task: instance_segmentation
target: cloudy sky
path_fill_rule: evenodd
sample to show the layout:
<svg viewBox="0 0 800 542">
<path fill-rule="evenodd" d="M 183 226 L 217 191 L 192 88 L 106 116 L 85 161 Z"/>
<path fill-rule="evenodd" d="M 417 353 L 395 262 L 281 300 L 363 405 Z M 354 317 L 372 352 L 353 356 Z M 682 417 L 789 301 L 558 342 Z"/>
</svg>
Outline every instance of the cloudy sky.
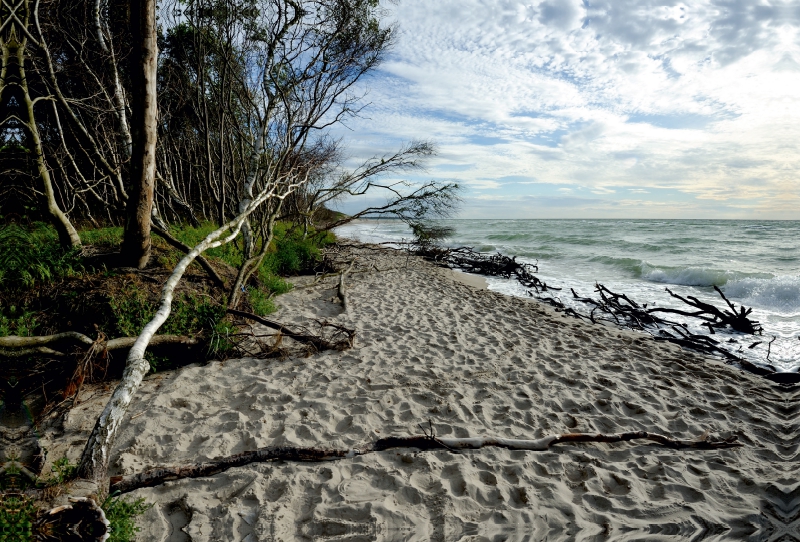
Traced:
<svg viewBox="0 0 800 542">
<path fill-rule="evenodd" d="M 462 218 L 540 218 L 563 217 L 800 219 L 800 0 L 697 0 L 682 2 L 629 0 L 402 0 L 385 4 L 400 31 L 397 44 L 380 70 L 367 81 L 369 106 L 361 118 L 351 121 L 346 136 L 353 159 L 394 148 L 413 137 L 436 141 L 440 154 L 428 163 L 427 178 L 456 180 L 466 187 Z"/>
</svg>

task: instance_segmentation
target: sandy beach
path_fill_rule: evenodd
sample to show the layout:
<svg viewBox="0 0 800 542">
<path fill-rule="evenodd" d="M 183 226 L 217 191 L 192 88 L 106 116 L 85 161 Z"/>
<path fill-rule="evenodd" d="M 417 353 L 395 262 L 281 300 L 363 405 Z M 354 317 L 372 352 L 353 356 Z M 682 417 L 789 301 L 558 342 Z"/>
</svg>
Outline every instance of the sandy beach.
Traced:
<svg viewBox="0 0 800 542">
<path fill-rule="evenodd" d="M 347 310 L 336 299 L 336 276 L 314 285 L 310 278 L 299 278 L 293 291 L 277 299 L 281 309 L 270 318 L 299 325 L 323 318 L 358 331 L 354 349 L 289 359 L 232 359 L 149 376 L 133 403 L 111 459 L 112 476 L 130 474 L 158 466 L 200 462 L 265 446 L 284 445 L 346 448 L 363 446 L 385 436 L 420 434 L 429 421 L 439 437 L 493 436 L 530 439 L 567 432 L 651 431 L 682 439 L 736 435 L 745 446 L 733 450 L 677 451 L 645 443 L 559 445 L 543 453 L 491 448 L 466 452 L 394 450 L 317 464 L 279 462 L 248 465 L 210 477 L 177 481 L 129 494 L 156 504 L 142 519 L 139 541 L 410 540 L 779 540 L 780 532 L 795 533 L 778 518 L 785 495 L 797 499 L 798 395 L 716 360 L 630 332 L 568 318 L 534 301 L 503 296 L 486 289 L 482 278 L 450 271 L 399 252 L 349 248 L 358 259 L 347 279 Z M 65 454 L 74 461 L 108 395 L 98 392 L 41 435 L 51 461 Z"/>
</svg>

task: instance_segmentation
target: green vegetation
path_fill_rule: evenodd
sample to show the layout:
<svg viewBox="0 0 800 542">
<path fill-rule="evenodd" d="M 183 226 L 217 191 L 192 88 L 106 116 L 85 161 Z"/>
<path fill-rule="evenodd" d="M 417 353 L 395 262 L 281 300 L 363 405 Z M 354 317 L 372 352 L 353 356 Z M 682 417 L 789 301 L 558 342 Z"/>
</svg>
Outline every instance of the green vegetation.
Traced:
<svg viewBox="0 0 800 542">
<path fill-rule="evenodd" d="M 92 336 L 96 334 L 94 325 L 109 338 L 137 335 L 154 314 L 160 298 L 160 280 L 116 269 L 98 262 L 108 260 L 83 258 L 79 252 L 61 250 L 55 231 L 49 226 L 37 222 L 30 229 L 12 224 L 0 230 L 3 242 L 12 248 L 0 254 L 0 336 L 16 335 L 29 336 L 73 330 Z M 321 249 L 336 240 L 330 232 L 312 232 L 308 235 L 286 223 L 277 223 L 274 238 L 260 267 L 248 283 L 244 309 L 263 316 L 276 311 L 275 297 L 291 290 L 293 285 L 283 277 L 313 271 L 321 262 Z M 185 281 L 175 295 L 170 316 L 158 333 L 203 338 L 207 355 L 223 356 L 234 347 L 232 336 L 236 330 L 226 316 L 227 292 L 202 280 Z M 206 251 L 206 257 L 230 283 L 242 261 L 240 240 Z M 105 249 L 99 253 L 110 252 L 122 242 L 122 227 L 106 227 L 80 231 L 84 245 Z M 184 255 L 156 235 L 153 239 L 153 272 L 163 273 L 173 268 Z M 171 228 L 172 236 L 193 247 L 215 229 L 215 224 L 207 223 L 199 227 L 183 226 Z M 170 356 L 147 352 L 153 371 L 171 368 Z M 204 275 L 197 266 L 193 268 L 195 275 Z"/>
<path fill-rule="evenodd" d="M 59 247 L 57 235 L 52 228 L 42 223 L 36 223 L 30 228 L 24 228 L 12 223 L 0 228 L 0 245 L 3 249 L 0 253 L 0 284 L 5 289 L 24 287 L 28 288 L 39 282 L 56 280 L 61 278 L 77 276 L 84 271 L 79 252 L 74 250 L 65 251 Z"/>
<path fill-rule="evenodd" d="M 265 316 L 274 312 L 278 309 L 277 308 L 269 294 L 260 289 L 252 289 L 249 293 L 249 298 L 253 313 L 260 316 Z"/>
<path fill-rule="evenodd" d="M 35 335 L 34 332 L 37 326 L 37 321 L 35 313 L 21 309 L 12 304 L 7 310 L 7 313 L 0 312 L 0 336 L 16 335 L 24 337 Z"/>
<path fill-rule="evenodd" d="M 36 508 L 32 499 L 23 495 L 7 494 L 9 495 L 0 495 L 0 542 L 19 542 L 32 540 L 32 536 L 33 520 L 36 514 Z"/>
<path fill-rule="evenodd" d="M 225 315 L 225 307 L 206 294 L 192 290 L 187 292 L 182 292 L 175 296 L 171 314 L 159 331 L 160 333 L 193 336 L 199 334 L 205 329 L 213 329 Z M 123 291 L 108 300 L 112 310 L 114 319 L 114 336 L 136 336 L 156 311 L 158 301 L 153 292 L 147 290 L 139 283 L 131 282 Z"/>
<path fill-rule="evenodd" d="M 100 246 L 118 246 L 122 243 L 123 227 L 103 227 L 105 228 L 88 229 L 80 231 L 79 235 L 82 243 L 89 245 Z"/>
<path fill-rule="evenodd" d="M 65 457 L 61 457 L 52 464 L 51 471 L 53 474 L 52 478 L 48 481 L 48 485 L 60 485 L 71 479 L 75 473 L 77 466 L 73 464 Z"/>
<path fill-rule="evenodd" d="M 102 508 L 110 524 L 110 533 L 109 542 L 133 542 L 139 529 L 136 525 L 136 518 L 146 512 L 153 504 L 147 504 L 143 498 L 137 499 L 133 501 L 128 501 L 118 497 L 110 497 L 103 503 Z"/>
</svg>

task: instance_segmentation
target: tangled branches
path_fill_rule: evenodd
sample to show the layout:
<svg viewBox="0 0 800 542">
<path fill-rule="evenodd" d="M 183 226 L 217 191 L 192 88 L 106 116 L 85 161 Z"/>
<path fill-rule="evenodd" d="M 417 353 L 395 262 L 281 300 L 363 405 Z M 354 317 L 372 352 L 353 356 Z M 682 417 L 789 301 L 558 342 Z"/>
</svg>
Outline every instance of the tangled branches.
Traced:
<svg viewBox="0 0 800 542">
<path fill-rule="evenodd" d="M 462 247 L 451 249 L 430 245 L 420 244 L 414 252 L 443 266 L 471 273 L 517 280 L 523 286 L 534 289 L 537 293 L 562 289 L 549 286 L 535 275 L 538 271 L 538 265 L 518 262 L 515 257 L 509 257 L 500 253 L 490 254 L 479 253 L 468 247 Z"/>
<path fill-rule="evenodd" d="M 254 351 L 249 351 L 248 346 L 244 341 L 240 341 L 236 346 L 243 354 L 251 356 L 283 356 L 295 353 L 283 346 L 283 337 L 288 338 L 304 346 L 301 353 L 309 354 L 320 351 L 329 350 L 342 351 L 354 347 L 356 331 L 340 325 L 325 321 L 318 321 L 319 332 L 314 333 L 304 328 L 291 328 L 281 323 L 246 312 L 232 309 L 228 309 L 227 313 L 256 322 L 278 332 L 271 334 L 260 334 L 252 330 L 248 336 L 254 341 Z M 272 340 L 270 344 L 263 342 L 264 337 Z"/>
<path fill-rule="evenodd" d="M 446 248 L 435 245 L 431 240 L 418 236 L 418 242 L 410 244 L 412 251 L 442 266 L 470 273 L 516 280 L 529 290 L 528 294 L 568 315 L 596 323 L 603 321 L 651 334 L 655 340 L 671 342 L 706 354 L 719 356 L 734 362 L 747 371 L 771 378 L 777 372 L 769 363 L 769 348 L 765 366 L 756 365 L 733 352 L 722 342 L 708 335 L 690 332 L 686 324 L 666 319 L 661 315 L 672 314 L 697 319 L 714 335 L 716 330 L 727 328 L 736 332 L 751 335 L 759 335 L 764 331 L 759 322 L 750 318 L 752 308 L 736 307 L 717 286 L 713 287 L 726 304 L 727 308 L 720 308 L 691 296 L 681 296 L 666 288 L 671 297 L 688 305 L 690 309 L 654 307 L 638 303 L 625 294 L 614 292 L 598 282 L 595 287 L 598 298 L 580 296 L 574 289 L 570 289 L 574 300 L 591 307 L 588 314 L 583 314 L 574 308 L 568 306 L 558 297 L 541 295 L 546 292 L 562 290 L 548 285 L 537 277 L 538 265 L 518 262 L 516 258 L 499 254 L 482 254 L 468 247 Z M 754 342 L 749 348 L 757 346 L 761 342 Z"/>
</svg>

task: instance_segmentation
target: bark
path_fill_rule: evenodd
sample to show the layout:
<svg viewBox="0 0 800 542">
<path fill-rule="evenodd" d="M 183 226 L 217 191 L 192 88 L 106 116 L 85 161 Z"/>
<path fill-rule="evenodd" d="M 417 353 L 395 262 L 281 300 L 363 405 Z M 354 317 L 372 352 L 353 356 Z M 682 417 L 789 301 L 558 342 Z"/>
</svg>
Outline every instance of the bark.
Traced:
<svg viewBox="0 0 800 542">
<path fill-rule="evenodd" d="M 274 190 L 264 190 L 243 213 L 210 234 L 190 251 L 177 265 L 163 286 L 159 307 L 153 317 L 145 326 L 128 353 L 125 369 L 121 380 L 98 419 L 85 447 L 76 472 L 76 476 L 97 482 L 102 487 L 107 474 L 109 455 L 121 423 L 133 398 L 149 368 L 149 363 L 144 357 L 145 352 L 153 337 L 169 316 L 175 289 L 189 265 L 204 251 L 230 242 L 238 236 L 243 222 L 249 215 L 269 198 L 274 196 Z"/>
<path fill-rule="evenodd" d="M 133 87 L 132 125 L 134 137 L 131 162 L 131 190 L 126 209 L 126 220 L 121 257 L 122 264 L 144 269 L 149 260 L 151 248 L 150 230 L 155 181 L 157 126 L 157 57 L 156 0 L 134 0 L 131 4 L 131 26 L 134 48 L 131 68 Z"/>
<path fill-rule="evenodd" d="M 0 337 L 0 357 L 20 357 L 26 355 L 65 356 L 66 354 L 51 348 L 47 345 L 78 343 L 91 347 L 94 343 L 91 338 L 78 332 L 64 332 L 55 335 L 26 337 L 12 336 Z M 191 346 L 199 344 L 199 339 L 178 335 L 154 335 L 150 341 L 150 345 L 180 344 Z M 100 350 L 113 350 L 129 348 L 135 344 L 137 337 L 121 337 L 102 342 L 99 346 Z"/>
<path fill-rule="evenodd" d="M 210 476 L 232 468 L 254 463 L 277 460 L 307 462 L 317 462 L 343 459 L 398 448 L 413 448 L 421 450 L 446 450 L 454 452 L 492 447 L 529 451 L 545 451 L 558 444 L 595 442 L 604 443 L 615 443 L 636 440 L 646 440 L 673 449 L 687 449 L 710 450 L 742 447 L 735 436 L 725 439 L 681 440 L 650 432 L 637 431 L 614 434 L 583 434 L 579 433 L 554 435 L 534 440 L 511 439 L 488 437 L 458 438 L 440 438 L 432 435 L 401 437 L 390 437 L 377 440 L 373 446 L 360 449 L 329 449 L 286 447 L 268 447 L 227 457 L 216 461 L 186 466 L 160 468 L 112 480 L 111 491 L 124 493 L 145 487 L 153 487 L 172 480 Z"/>
<path fill-rule="evenodd" d="M 167 230 L 154 223 L 152 226 L 152 230 L 175 248 L 185 253 L 189 253 L 191 248 L 170 235 Z M 217 286 L 226 287 L 226 282 L 215 270 L 207 259 L 199 255 L 196 260 L 198 264 L 202 267 Z"/>
</svg>

